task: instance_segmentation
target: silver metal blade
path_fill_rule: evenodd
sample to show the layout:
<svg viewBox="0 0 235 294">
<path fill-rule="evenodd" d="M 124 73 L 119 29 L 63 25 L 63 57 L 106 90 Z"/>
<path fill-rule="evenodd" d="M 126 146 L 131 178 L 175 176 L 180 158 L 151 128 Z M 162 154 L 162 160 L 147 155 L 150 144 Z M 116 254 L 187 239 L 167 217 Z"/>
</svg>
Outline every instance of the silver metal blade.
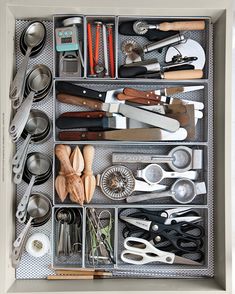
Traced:
<svg viewBox="0 0 235 294">
<path fill-rule="evenodd" d="M 105 104 L 106 103 L 116 103 L 120 104 L 120 103 L 122 104 L 123 103 L 124 105 L 125 101 L 118 100 L 116 97 L 117 95 L 118 94 L 123 92 L 124 88 L 118 88 L 120 89 L 111 90 L 106 92 Z"/>
<path fill-rule="evenodd" d="M 109 117 L 108 120 L 108 124 L 109 128 L 118 129 L 126 129 L 127 127 L 127 118 L 126 118 L 122 116 L 112 116 L 114 117 Z"/>
<path fill-rule="evenodd" d="M 150 228 L 152 221 L 149 221 L 141 219 L 129 217 L 124 216 L 120 216 L 120 219 L 124 220 L 124 221 L 129 223 L 135 226 L 143 229 L 147 231 L 151 230 L 150 229 Z"/>
<path fill-rule="evenodd" d="M 175 255 L 174 262 L 172 263 L 177 264 L 189 265 L 193 265 L 197 266 L 202 265 L 201 263 L 195 261 L 182 257 Z"/>
<path fill-rule="evenodd" d="M 168 225 L 169 225 L 173 222 L 171 221 L 175 221 L 177 223 L 182 222 L 184 221 L 193 223 L 196 222 L 200 221 L 202 218 L 199 216 L 186 216 L 184 217 L 174 217 L 166 219 L 165 224 Z"/>
</svg>

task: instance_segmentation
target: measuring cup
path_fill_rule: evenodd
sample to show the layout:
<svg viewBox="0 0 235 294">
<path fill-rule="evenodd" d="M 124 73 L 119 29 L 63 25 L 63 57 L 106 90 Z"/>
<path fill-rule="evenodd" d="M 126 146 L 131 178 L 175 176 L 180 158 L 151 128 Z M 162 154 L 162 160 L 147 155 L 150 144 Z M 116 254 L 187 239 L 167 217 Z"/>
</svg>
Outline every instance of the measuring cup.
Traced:
<svg viewBox="0 0 235 294">
<path fill-rule="evenodd" d="M 115 163 L 167 163 L 172 170 L 178 172 L 183 172 L 187 171 L 191 169 L 202 169 L 202 154 L 203 150 L 193 149 L 183 146 L 177 146 L 170 151 L 167 155 L 144 154 L 136 153 L 112 153 L 112 162 Z"/>
<path fill-rule="evenodd" d="M 176 172 L 168 172 L 163 169 L 160 165 L 156 164 L 151 164 L 141 170 L 137 170 L 137 172 L 136 174 L 138 178 L 142 178 L 150 185 L 158 183 L 164 179 L 165 178 L 186 178 L 195 180 L 198 176 L 198 172 L 196 171 Z"/>
<path fill-rule="evenodd" d="M 27 183 L 29 184 L 17 208 L 16 216 L 19 221 L 20 222 L 24 222 L 26 218 L 26 212 L 29 199 L 32 188 L 34 184 L 41 184 L 47 181 L 49 178 L 51 174 L 52 170 L 52 164 L 51 160 L 48 156 L 38 152 L 34 152 L 36 153 L 30 153 L 27 158 L 25 170 L 26 175 L 27 173 L 26 179 L 26 183 L 29 179 L 31 180 Z"/>
<path fill-rule="evenodd" d="M 149 184 L 143 181 L 136 180 L 134 176 L 132 171 L 128 168 L 124 166 L 117 165 L 113 166 L 107 168 L 102 174 L 99 179 L 98 183 L 103 193 L 109 198 L 113 200 L 122 200 L 133 193 L 135 191 L 161 191 L 165 190 L 167 186 L 158 184 L 149 185 Z"/>
<path fill-rule="evenodd" d="M 36 220 L 34 219 L 40 220 L 40 219 L 45 217 L 49 210 L 51 205 L 49 199 L 45 199 L 45 197 L 41 197 L 40 194 L 35 194 L 30 197 L 27 209 L 27 212 L 30 217 L 26 225 L 18 237 L 14 242 L 13 245 L 14 247 L 12 255 L 12 263 L 15 268 L 18 265 L 23 249 L 25 242 L 26 237 L 30 227 L 31 227 L 32 221 Z"/>
<path fill-rule="evenodd" d="M 186 204 L 192 202 L 197 195 L 204 194 L 206 193 L 206 187 L 205 182 L 194 182 L 188 179 L 182 178 L 184 179 L 179 179 L 172 185 L 171 189 L 163 192 L 157 193 L 142 194 L 130 196 L 127 197 L 126 200 L 129 203 L 139 202 L 149 200 L 163 198 L 168 197 L 172 197 L 173 200 L 181 204 Z"/>
</svg>

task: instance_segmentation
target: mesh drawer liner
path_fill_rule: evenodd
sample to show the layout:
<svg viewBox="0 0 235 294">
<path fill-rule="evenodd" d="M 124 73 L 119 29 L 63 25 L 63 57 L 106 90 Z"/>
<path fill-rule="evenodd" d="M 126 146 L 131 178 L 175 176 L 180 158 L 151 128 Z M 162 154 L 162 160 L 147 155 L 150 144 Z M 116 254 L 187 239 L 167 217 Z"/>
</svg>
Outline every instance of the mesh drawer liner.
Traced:
<svg viewBox="0 0 235 294">
<path fill-rule="evenodd" d="M 205 238 L 206 264 L 200 268 L 192 269 L 182 267 L 170 267 L 162 265 L 160 267 L 144 266 L 144 270 L 140 272 L 131 265 L 122 266 L 117 250 L 117 262 L 115 266 L 114 277 L 163 278 L 171 278 L 210 277 L 214 275 L 213 244 L 213 83 L 212 85 L 213 78 L 212 74 L 213 64 L 213 53 L 211 49 L 207 52 L 208 73 L 210 80 L 202 80 L 201 84 L 205 85 L 205 92 L 199 95 L 194 93 L 189 93 L 191 99 L 205 102 L 204 119 L 204 123 L 200 123 L 196 133 L 197 141 L 193 142 L 173 143 L 158 143 L 142 144 L 114 143 L 95 143 L 96 152 L 99 156 L 95 157 L 96 161 L 93 168 L 102 170 L 111 164 L 111 154 L 113 151 L 140 152 L 150 152 L 159 146 L 164 148 L 163 150 L 167 152 L 172 145 L 177 145 L 181 144 L 185 145 L 196 146 L 205 150 L 207 155 L 204 159 L 204 174 L 207 181 L 207 205 L 204 201 L 196 203 L 200 205 L 196 207 L 202 210 L 205 217 L 204 223 L 207 234 Z M 48 275 L 54 273 L 50 268 L 53 251 L 41 258 L 33 258 L 24 252 L 19 268 L 16 269 L 16 279 L 44 279 Z M 29 60 L 29 67 L 39 63 L 45 64 L 53 70 L 53 22 L 49 21 L 44 21 L 47 31 L 47 39 L 45 48 L 40 55 Z M 53 106 L 53 96 L 51 92 L 48 98 L 40 103 L 33 105 L 33 107 L 45 111 L 52 120 L 54 109 L 56 117 L 63 112 L 72 110 L 71 106 L 61 104 Z M 33 187 L 33 192 L 38 191 L 47 194 L 57 207 L 60 206 L 58 199 L 53 190 L 53 180 L 52 176 L 45 184 Z M 20 34 L 29 21 L 21 20 L 16 20 L 16 33 L 15 37 L 16 45 L 16 66 L 19 67 L 23 57 L 20 51 L 19 44 Z M 33 145 L 29 147 L 29 152 L 39 151 L 44 152 L 53 158 L 54 139 L 58 130 L 54 129 L 54 137 L 42 144 L 38 145 Z M 199 32 L 194 32 L 188 36 L 200 42 L 204 48 L 212 48 L 213 38 L 212 25 L 209 26 L 207 38 L 202 38 Z M 105 205 L 110 208 L 115 210 L 116 220 L 119 208 L 117 204 L 101 196 L 100 191 L 96 191 L 93 207 Z M 53 240 L 54 225 L 51 219 L 47 224 L 38 228 L 30 228 L 29 235 L 38 232 L 44 233 Z M 118 81 L 102 82 L 97 83 L 92 78 L 90 87 L 101 87 L 106 89 L 116 87 Z M 115 224 L 115 248 L 120 251 L 122 238 L 117 238 L 119 233 L 120 228 L 117 221 Z M 17 188 L 17 204 L 18 204 L 27 186 L 23 181 Z M 139 81 L 139 87 L 150 89 L 152 84 L 148 81 L 145 85 Z M 16 221 L 16 236 L 21 232 L 23 226 Z M 118 36 L 116 43 L 119 47 L 125 36 Z M 117 63 L 120 64 L 122 56 L 119 49 L 116 54 L 118 57 Z M 83 254 L 83 264 L 85 264 L 85 254 Z M 23 141 L 19 141 L 17 145 L 18 148 Z M 162 86 L 165 82 L 157 81 Z M 141 37 L 138 41 L 143 45 Z M 172 201 L 165 204 L 172 205 Z M 82 230 L 85 231 L 85 223 Z M 83 244 L 83 250 L 85 253 L 85 247 Z M 199 96 L 203 94 L 204 98 Z M 85 207 L 82 212 L 85 213 Z M 86 86 L 86 82 L 82 83 Z M 138 89 L 138 85 L 134 86 Z"/>
</svg>

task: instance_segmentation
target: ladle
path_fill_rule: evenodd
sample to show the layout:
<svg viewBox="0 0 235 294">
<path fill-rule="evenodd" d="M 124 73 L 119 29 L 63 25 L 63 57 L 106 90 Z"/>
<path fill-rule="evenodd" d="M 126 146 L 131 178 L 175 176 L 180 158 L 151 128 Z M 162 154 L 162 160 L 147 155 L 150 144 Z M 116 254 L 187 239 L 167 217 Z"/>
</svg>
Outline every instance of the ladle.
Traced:
<svg viewBox="0 0 235 294">
<path fill-rule="evenodd" d="M 172 197 L 173 200 L 181 204 L 186 204 L 192 202 L 197 195 L 206 193 L 206 187 L 205 182 L 194 182 L 188 179 L 182 178 L 184 179 L 178 179 L 172 186 L 170 190 L 165 191 L 158 193 L 141 194 L 137 195 L 128 196 L 125 200 L 129 203 L 139 202 L 149 200 L 163 198 L 168 197 Z"/>
<path fill-rule="evenodd" d="M 45 26 L 40 22 L 39 21 L 35 21 L 29 25 L 24 34 L 24 42 L 27 46 L 27 50 L 25 56 L 15 77 L 12 83 L 10 93 L 10 97 L 14 100 L 18 99 L 17 100 L 19 101 L 18 105 L 21 104 L 23 97 L 25 83 L 25 79 L 26 71 L 30 55 L 33 48 L 37 46 L 42 42 L 43 42 L 46 32 Z"/>
<path fill-rule="evenodd" d="M 143 169 L 141 170 L 137 170 L 137 172 L 136 174 L 138 178 L 143 178 L 148 184 L 152 185 L 160 182 L 165 178 L 186 178 L 195 180 L 198 176 L 198 172 L 196 171 L 176 172 L 168 171 L 170 172 L 165 171 L 160 165 L 156 164 L 150 164 Z"/>
</svg>

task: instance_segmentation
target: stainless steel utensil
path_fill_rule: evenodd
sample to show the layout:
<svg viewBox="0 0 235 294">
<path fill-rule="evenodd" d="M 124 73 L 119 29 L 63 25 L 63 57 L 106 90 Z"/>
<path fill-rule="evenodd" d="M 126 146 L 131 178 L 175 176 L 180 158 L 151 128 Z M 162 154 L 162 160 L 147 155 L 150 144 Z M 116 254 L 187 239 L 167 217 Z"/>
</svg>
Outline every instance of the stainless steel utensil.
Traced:
<svg viewBox="0 0 235 294">
<path fill-rule="evenodd" d="M 33 185 L 35 184 L 37 180 L 44 182 L 50 177 L 52 170 L 52 164 L 51 160 L 48 156 L 38 152 L 34 152 L 36 153 L 30 153 L 27 158 L 25 170 L 29 172 L 30 176 L 31 176 L 29 184 L 17 208 L 16 216 L 17 218 L 20 222 L 24 222 L 26 218 L 26 215 L 27 207 L 29 199 Z"/>
<path fill-rule="evenodd" d="M 165 178 L 186 178 L 195 180 L 198 176 L 198 172 L 196 171 L 176 172 L 169 171 L 169 172 L 164 170 L 160 165 L 156 164 L 150 164 L 141 170 L 137 170 L 136 175 L 139 178 L 143 178 L 148 184 L 152 185 L 160 182 Z"/>
<path fill-rule="evenodd" d="M 35 21 L 28 26 L 24 34 L 24 42 L 27 46 L 27 50 L 25 56 L 21 65 L 12 83 L 10 91 L 10 95 L 11 99 L 16 100 L 17 98 L 18 102 L 18 103 L 13 105 L 15 105 L 17 109 L 22 102 L 23 96 L 25 83 L 25 79 L 26 71 L 29 59 L 29 57 L 33 48 L 39 45 L 44 39 L 46 32 L 45 26 L 40 22 L 39 21 Z"/>
<path fill-rule="evenodd" d="M 32 223 L 35 219 L 41 219 L 45 217 L 49 210 L 51 205 L 49 199 L 41 196 L 40 194 L 35 194 L 30 197 L 29 202 L 27 209 L 27 212 L 30 217 L 26 225 L 17 238 L 13 244 L 14 250 L 13 248 L 12 259 L 12 263 L 13 267 L 17 267 L 20 261 L 23 251 L 26 239 L 27 234 Z"/>
<path fill-rule="evenodd" d="M 136 180 L 134 177 L 133 172 L 128 168 L 124 166 L 116 165 L 118 166 L 112 166 L 107 168 L 98 178 L 97 182 L 105 196 L 113 200 L 122 200 L 133 193 L 135 191 L 161 191 L 165 190 L 167 186 L 158 184 L 149 185 L 148 183 Z"/>
<path fill-rule="evenodd" d="M 157 193 L 150 193 L 146 194 L 132 195 L 127 197 L 126 200 L 129 203 L 139 202 L 149 200 L 163 198 L 168 197 L 172 197 L 173 200 L 181 204 L 186 204 L 192 202 L 197 195 L 204 194 L 206 193 L 206 187 L 205 182 L 194 182 L 188 179 L 182 178 L 184 179 L 179 179 L 172 185 L 171 189 L 163 192 Z"/>
<path fill-rule="evenodd" d="M 202 169 L 203 150 L 199 149 L 194 149 L 184 146 L 177 146 L 170 151 L 167 155 L 150 154 L 130 153 L 112 153 L 112 163 L 116 164 L 117 163 L 152 163 L 150 164 L 157 163 L 167 163 L 172 170 L 178 172 L 183 172 L 187 171 L 191 169 Z"/>
</svg>

